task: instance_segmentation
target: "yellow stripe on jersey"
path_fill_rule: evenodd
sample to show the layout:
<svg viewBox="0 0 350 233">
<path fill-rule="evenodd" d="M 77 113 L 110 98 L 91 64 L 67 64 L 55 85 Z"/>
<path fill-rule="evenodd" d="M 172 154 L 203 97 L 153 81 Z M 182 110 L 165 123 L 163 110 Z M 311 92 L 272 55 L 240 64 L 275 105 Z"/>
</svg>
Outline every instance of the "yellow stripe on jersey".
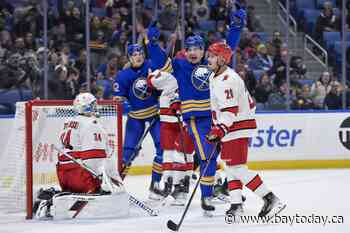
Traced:
<svg viewBox="0 0 350 233">
<path fill-rule="evenodd" d="M 182 101 L 182 104 L 195 103 L 193 102 L 198 103 L 208 103 L 211 101 L 209 99 L 201 100 L 195 100 L 191 99 L 191 100 Z"/>
<path fill-rule="evenodd" d="M 152 171 L 157 173 L 162 174 L 163 171 L 162 166 L 162 165 L 155 162 L 153 162 Z"/>
<path fill-rule="evenodd" d="M 172 67 L 172 63 L 170 58 L 168 58 L 166 62 L 162 68 L 159 70 L 170 73 L 173 71 Z"/>
<path fill-rule="evenodd" d="M 135 111 L 131 111 L 129 112 L 129 116 L 134 118 L 137 119 L 145 119 L 154 116 L 158 114 L 158 110 L 157 105 L 155 105 L 148 108 L 140 110 Z"/>
<path fill-rule="evenodd" d="M 185 113 L 193 111 L 206 111 L 210 110 L 210 101 L 208 100 L 188 100 L 186 101 L 182 101 L 181 104 L 181 109 L 182 113 Z"/>
<path fill-rule="evenodd" d="M 214 184 L 214 176 L 205 176 L 205 177 L 203 176 L 200 181 L 200 184 L 205 185 L 206 185 L 210 186 Z"/>
<path fill-rule="evenodd" d="M 200 136 L 199 136 L 197 128 L 196 129 L 195 119 L 191 119 L 190 122 L 191 128 L 195 137 L 195 142 L 197 145 L 200 155 L 200 156 L 202 160 L 206 160 L 206 157 L 204 152 L 203 147 L 201 143 Z"/>
</svg>

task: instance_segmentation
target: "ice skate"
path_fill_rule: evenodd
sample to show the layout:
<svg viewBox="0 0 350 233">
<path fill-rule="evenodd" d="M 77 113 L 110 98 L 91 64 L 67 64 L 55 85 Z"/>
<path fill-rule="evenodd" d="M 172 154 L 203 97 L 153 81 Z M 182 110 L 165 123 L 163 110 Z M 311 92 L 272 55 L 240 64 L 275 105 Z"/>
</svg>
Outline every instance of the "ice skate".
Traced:
<svg viewBox="0 0 350 233">
<path fill-rule="evenodd" d="M 156 182 L 152 181 L 150 186 L 149 191 L 150 191 L 148 199 L 151 201 L 155 202 L 164 200 L 165 196 L 163 190 L 160 189 L 160 186 L 158 182 Z"/>
<path fill-rule="evenodd" d="M 226 215 L 237 216 L 242 215 L 243 213 L 243 208 L 242 203 L 238 203 L 236 204 L 231 204 L 230 209 L 229 208 L 226 212 Z"/>
<path fill-rule="evenodd" d="M 186 202 L 187 196 L 186 189 L 185 191 L 185 186 L 181 184 L 178 184 L 173 187 L 175 187 L 173 192 L 171 194 L 174 200 L 171 204 L 171 205 L 176 206 L 184 206 Z"/>
<path fill-rule="evenodd" d="M 278 214 L 283 210 L 285 209 L 286 205 L 286 204 L 281 202 L 280 199 L 271 192 L 263 196 L 264 204 L 258 216 L 261 217 L 266 217 L 269 219 Z"/>
<path fill-rule="evenodd" d="M 213 217 L 213 213 L 215 210 L 215 206 L 212 205 L 211 201 L 211 197 L 202 197 L 201 202 L 201 208 L 202 208 L 204 212 L 203 211 L 203 215 L 209 217 Z"/>
<path fill-rule="evenodd" d="M 228 187 L 226 179 L 224 183 L 222 183 L 221 177 L 214 186 L 213 189 L 214 189 L 213 196 L 213 201 L 218 202 L 216 203 L 221 203 L 225 204 L 226 203 L 230 203 L 230 197 Z"/>
</svg>

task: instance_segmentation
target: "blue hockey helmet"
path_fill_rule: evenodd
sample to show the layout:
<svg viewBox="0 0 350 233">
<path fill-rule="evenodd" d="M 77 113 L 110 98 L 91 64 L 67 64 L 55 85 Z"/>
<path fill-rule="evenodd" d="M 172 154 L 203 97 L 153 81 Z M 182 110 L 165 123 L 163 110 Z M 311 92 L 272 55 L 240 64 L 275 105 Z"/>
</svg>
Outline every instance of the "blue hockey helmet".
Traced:
<svg viewBox="0 0 350 233">
<path fill-rule="evenodd" d="M 132 45 L 128 45 L 127 52 L 128 56 L 133 56 L 131 55 L 135 52 L 140 52 L 144 53 L 144 50 L 142 46 L 138 44 L 130 44 Z"/>
<path fill-rule="evenodd" d="M 204 41 L 202 37 L 198 35 L 193 35 L 195 36 L 189 36 L 185 41 L 185 49 L 188 49 L 192 47 L 197 47 L 203 49 L 204 49 Z"/>
</svg>

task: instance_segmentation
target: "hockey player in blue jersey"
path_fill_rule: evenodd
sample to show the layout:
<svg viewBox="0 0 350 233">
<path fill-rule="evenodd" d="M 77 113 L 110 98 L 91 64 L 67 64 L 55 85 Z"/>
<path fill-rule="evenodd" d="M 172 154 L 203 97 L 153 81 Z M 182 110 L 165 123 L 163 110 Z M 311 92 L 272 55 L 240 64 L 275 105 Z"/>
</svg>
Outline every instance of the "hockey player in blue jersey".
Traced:
<svg viewBox="0 0 350 233">
<path fill-rule="evenodd" d="M 150 187 L 150 199 L 158 200 L 162 198 L 162 191 L 159 187 L 159 183 L 161 179 L 162 165 L 162 150 L 160 146 L 160 126 L 158 116 L 158 93 L 148 88 L 146 80 L 149 70 L 159 69 L 163 68 L 167 60 L 166 53 L 161 49 L 157 43 L 160 34 L 157 28 L 153 26 L 154 22 L 148 29 L 148 41 L 146 43 L 149 59 L 145 59 L 145 53 L 143 47 L 137 44 L 128 45 L 128 58 L 130 63 L 130 67 L 122 70 L 115 78 L 114 89 L 114 95 L 118 99 L 126 99 L 130 105 L 130 110 L 127 121 L 125 131 L 125 136 L 123 148 L 123 160 L 124 164 L 128 163 L 135 154 L 138 148 L 135 148 L 140 140 L 145 130 L 145 125 L 147 121 L 150 125 L 150 131 L 156 150 L 156 155 L 154 158 L 152 172 L 152 179 Z"/>
<path fill-rule="evenodd" d="M 209 163 L 206 172 L 204 173 L 200 182 L 201 194 L 201 206 L 206 215 L 211 216 L 215 208 L 210 201 L 213 194 L 213 190 L 214 178 L 216 170 L 218 152 L 213 144 L 208 143 L 205 136 L 210 131 L 212 122 L 210 107 L 209 82 L 209 77 L 214 74 L 207 66 L 207 61 L 204 57 L 204 41 L 200 36 L 195 35 L 187 38 L 185 42 L 186 55 L 186 59 L 173 59 L 172 63 L 173 73 L 177 80 L 179 88 L 179 95 L 181 102 L 181 110 L 184 121 L 188 128 L 195 145 L 196 154 L 200 159 L 200 171 L 202 173 L 207 163 Z M 233 50 L 238 45 L 241 30 L 245 23 L 246 13 L 244 9 L 239 9 L 231 13 L 230 18 L 230 24 L 227 42 Z M 215 151 L 211 159 L 208 158 L 213 151 Z"/>
</svg>

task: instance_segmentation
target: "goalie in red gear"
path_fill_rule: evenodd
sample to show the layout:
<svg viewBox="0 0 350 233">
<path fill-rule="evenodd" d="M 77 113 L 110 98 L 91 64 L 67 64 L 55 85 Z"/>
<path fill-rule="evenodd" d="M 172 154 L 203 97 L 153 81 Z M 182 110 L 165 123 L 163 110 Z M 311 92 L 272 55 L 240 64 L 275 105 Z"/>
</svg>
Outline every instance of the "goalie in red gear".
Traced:
<svg viewBox="0 0 350 233">
<path fill-rule="evenodd" d="M 107 137 L 107 133 L 99 121 L 99 114 L 97 110 L 96 98 L 91 93 L 83 93 L 76 96 L 73 105 L 78 115 L 63 123 L 59 139 L 62 150 L 58 155 L 57 170 L 57 175 L 62 192 L 57 193 L 46 190 L 41 190 L 38 195 L 40 203 L 35 207 L 36 217 L 40 219 L 48 217 L 61 218 L 75 218 L 84 206 L 75 210 L 73 207 L 76 200 L 76 195 L 80 195 L 83 200 L 86 194 L 95 194 L 94 199 L 99 202 L 101 206 L 118 202 L 114 209 L 116 214 L 126 215 L 128 212 L 128 195 L 123 187 L 117 168 L 116 158 L 110 156 Z M 102 177 L 102 181 L 95 177 L 92 173 L 62 153 L 65 153 L 77 160 L 81 161 L 92 170 L 100 177 Z M 87 210 L 91 207 L 89 205 L 84 210 L 85 216 L 89 213 L 93 216 L 97 214 Z M 117 193 L 121 195 L 111 197 L 103 194 L 113 194 Z M 55 205 L 54 211 L 50 213 L 50 207 Z M 44 193 L 45 200 L 40 200 Z M 101 195 L 101 200 L 98 196 Z"/>
<path fill-rule="evenodd" d="M 252 134 L 256 128 L 255 111 L 255 106 L 254 102 L 246 88 L 244 82 L 234 70 L 227 66 L 231 62 L 232 53 L 231 49 L 224 43 L 221 42 L 210 45 L 208 52 L 208 65 L 216 74 L 210 78 L 210 101 L 213 118 L 213 126 L 206 138 L 210 142 L 221 142 L 221 158 L 226 164 L 225 172 L 228 178 L 228 187 L 230 191 L 231 208 L 225 213 L 231 215 L 238 215 L 242 213 L 242 185 L 244 185 L 264 200 L 264 205 L 259 214 L 260 217 L 265 216 L 272 216 L 277 214 L 285 208 L 285 204 L 281 202 L 279 198 L 267 188 L 265 184 L 257 173 L 248 169 L 246 165 L 248 153 L 248 141 Z"/>
</svg>

